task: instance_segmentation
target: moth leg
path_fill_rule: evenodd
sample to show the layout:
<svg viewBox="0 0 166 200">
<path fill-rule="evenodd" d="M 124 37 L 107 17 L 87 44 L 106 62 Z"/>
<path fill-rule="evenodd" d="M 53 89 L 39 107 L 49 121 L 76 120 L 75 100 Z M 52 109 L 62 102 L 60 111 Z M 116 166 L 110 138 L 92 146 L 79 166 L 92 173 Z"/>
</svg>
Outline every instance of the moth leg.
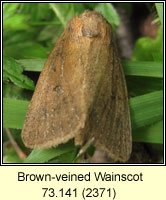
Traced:
<svg viewBox="0 0 166 200">
<path fill-rule="evenodd" d="M 94 138 L 92 138 L 88 140 L 81 148 L 78 153 L 76 157 L 76 160 L 78 160 L 86 151 L 93 143 L 94 142 Z"/>
</svg>

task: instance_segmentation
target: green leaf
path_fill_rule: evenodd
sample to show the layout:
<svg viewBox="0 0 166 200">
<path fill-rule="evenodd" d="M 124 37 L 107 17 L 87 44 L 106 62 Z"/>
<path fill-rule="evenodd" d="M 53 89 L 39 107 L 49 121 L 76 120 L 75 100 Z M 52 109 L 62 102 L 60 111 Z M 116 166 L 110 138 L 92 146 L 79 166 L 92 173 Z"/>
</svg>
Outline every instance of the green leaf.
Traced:
<svg viewBox="0 0 166 200">
<path fill-rule="evenodd" d="M 24 161 L 22 159 L 18 157 L 18 155 L 15 150 L 14 147 L 12 147 L 10 148 L 5 145 L 3 145 L 3 154 L 4 154 L 3 158 L 3 162 L 8 163 L 21 163 Z"/>
<path fill-rule="evenodd" d="M 85 8 L 87 9 L 94 10 L 97 5 L 101 3 L 84 3 Z M 78 8 L 80 4 L 79 3 L 75 5 L 77 5 Z"/>
<path fill-rule="evenodd" d="M 160 121 L 155 123 L 149 126 L 144 127 L 136 129 L 134 132 L 133 137 L 133 141 L 140 142 L 152 143 L 156 143 L 163 144 L 163 120 Z"/>
<path fill-rule="evenodd" d="M 13 83 L 22 88 L 33 90 L 34 90 L 34 86 L 35 88 L 33 81 L 29 79 L 29 78 L 22 74 L 23 70 L 23 67 L 12 58 L 9 57 L 5 55 L 3 57 L 3 71 L 4 79 L 5 81 L 7 76 L 9 80 L 10 79 Z"/>
<path fill-rule="evenodd" d="M 76 148 L 72 151 L 70 151 L 59 156 L 54 159 L 51 160 L 47 163 L 73 163 L 75 160 L 78 150 L 78 148 L 74 147 Z"/>
<path fill-rule="evenodd" d="M 70 5 L 71 4 L 65 3 L 66 4 L 60 3 L 62 4 L 53 3 L 49 3 L 50 6 L 56 15 L 63 26 L 65 29 L 65 26 L 67 22 L 69 19 L 70 18 L 72 17 L 72 13 L 71 10 L 72 12 Z M 70 14 L 70 17 L 66 15 L 66 14 Z"/>
<path fill-rule="evenodd" d="M 136 76 L 153 77 L 159 78 L 163 78 L 163 63 L 161 62 L 139 61 L 131 62 L 133 61 L 122 61 L 122 64 L 124 68 L 125 74 L 125 75 Z"/>
<path fill-rule="evenodd" d="M 3 19 L 4 21 L 8 18 L 14 15 L 18 9 L 18 8 L 20 5 L 20 3 L 3 3 Z"/>
<path fill-rule="evenodd" d="M 148 37 L 143 37 L 138 39 L 135 44 L 133 54 L 132 60 L 134 61 L 158 61 L 158 59 L 156 60 L 154 59 L 157 57 L 161 59 L 160 61 L 162 62 L 163 60 L 163 29 L 164 28 L 160 27 L 157 34 L 157 38 L 155 40 Z"/>
<path fill-rule="evenodd" d="M 159 17 L 162 25 L 163 27 L 163 3 L 155 3 L 155 4 L 157 11 Z"/>
<path fill-rule="evenodd" d="M 9 48 L 5 48 L 5 54 L 13 57 L 17 59 L 18 57 L 19 59 L 23 58 L 27 59 L 28 58 L 46 58 L 48 57 L 47 53 L 48 49 L 47 49 L 38 43 L 30 41 L 20 42 L 12 44 L 9 44 L 11 45 L 7 47 Z"/>
<path fill-rule="evenodd" d="M 11 83 L 13 82 L 5 81 L 7 82 L 3 83 L 3 97 L 7 98 L 24 100 L 31 100 L 33 92 L 32 90 L 26 90 L 26 91 L 25 93 L 25 89 L 24 89 L 13 84 Z"/>
<path fill-rule="evenodd" d="M 28 29 L 29 27 L 27 23 L 27 17 L 25 15 L 21 14 L 18 12 L 19 8 L 19 6 L 22 4 L 18 3 L 4 3 L 3 6 L 3 31 L 7 29 L 11 30 L 14 29 L 12 30 L 17 30 Z"/>
<path fill-rule="evenodd" d="M 161 90 L 162 91 L 158 91 L 143 95 L 135 97 L 130 99 L 130 111 L 131 115 L 132 129 L 136 129 L 137 128 L 146 126 L 163 119 L 163 91 Z"/>
<path fill-rule="evenodd" d="M 8 80 L 8 76 L 4 71 L 3 76 L 3 82 L 7 81 Z"/>
<path fill-rule="evenodd" d="M 12 128 L 21 129 L 23 125 L 27 110 L 28 109 L 29 101 L 17 100 L 15 99 L 3 98 L 3 125 L 5 129 L 5 127 Z"/>
<path fill-rule="evenodd" d="M 24 15 L 18 14 L 20 15 L 15 15 L 3 21 L 3 27 L 4 31 L 6 29 L 20 30 L 27 29 L 30 27 L 26 24 L 26 16 Z"/>
<path fill-rule="evenodd" d="M 146 37 L 142 37 L 144 38 L 141 38 L 137 40 L 135 45 L 134 48 L 133 56 L 132 60 L 134 61 L 138 60 L 141 61 L 153 61 L 153 56 L 151 52 L 152 51 L 152 47 L 153 39 Z"/>
<path fill-rule="evenodd" d="M 163 79 L 159 78 L 150 77 L 136 76 L 126 76 L 127 85 L 129 97 L 134 97 L 146 94 L 157 91 L 162 90 L 163 90 Z"/>
<path fill-rule="evenodd" d="M 32 22 L 37 22 L 41 21 L 40 22 L 48 20 L 52 20 L 53 16 L 54 16 L 52 11 L 51 10 L 49 6 L 49 3 L 38 3 L 32 2 L 34 3 L 29 3 L 25 2 L 27 3 L 21 3 L 20 13 L 28 16 L 29 21 Z"/>
<path fill-rule="evenodd" d="M 95 10 L 101 12 L 102 14 L 108 21 L 111 25 L 119 26 L 120 24 L 120 20 L 118 15 L 116 11 L 112 5 L 111 3 L 99 3 L 95 8 Z"/>
<path fill-rule="evenodd" d="M 79 4 L 81 3 L 73 3 L 72 7 L 73 5 L 73 11 L 72 16 L 74 16 L 78 15 L 82 13 L 86 10 L 89 9 L 89 6 L 88 3 L 83 3 Z M 91 6 L 92 10 L 95 6 L 95 3 L 90 3 L 89 4 L 91 4 L 92 8 Z"/>
<path fill-rule="evenodd" d="M 56 41 L 57 42 L 64 30 L 64 28 L 58 24 L 56 25 L 51 25 L 45 26 L 41 32 L 39 34 L 37 39 L 39 40 L 37 41 L 42 41 L 42 42 L 44 41 L 49 42 L 47 41 L 51 40 L 51 45 L 55 45 Z"/>
<path fill-rule="evenodd" d="M 18 64 L 19 63 L 23 66 L 25 71 L 30 71 L 41 72 L 42 68 L 43 68 L 46 61 L 46 59 L 24 59 L 20 60 L 17 60 Z"/>
<path fill-rule="evenodd" d="M 67 142 L 69 143 L 64 144 L 60 144 L 58 147 L 54 148 L 40 150 L 36 149 L 33 150 L 27 158 L 28 159 L 24 160 L 24 163 L 43 163 L 47 162 L 52 159 L 66 153 L 71 152 L 75 149 L 76 149 L 76 148 L 73 143 L 72 141 Z"/>
<path fill-rule="evenodd" d="M 3 51 L 4 50 L 7 48 L 10 48 L 10 45 L 13 44 L 17 46 L 17 43 L 21 43 L 21 41 L 23 45 L 26 42 L 24 41 L 28 41 L 32 40 L 37 30 L 35 29 L 27 29 L 29 30 L 24 31 L 26 30 L 4 30 L 3 33 L 4 33 L 3 38 L 5 44 L 4 47 Z M 16 49 L 15 50 L 16 52 Z"/>
</svg>

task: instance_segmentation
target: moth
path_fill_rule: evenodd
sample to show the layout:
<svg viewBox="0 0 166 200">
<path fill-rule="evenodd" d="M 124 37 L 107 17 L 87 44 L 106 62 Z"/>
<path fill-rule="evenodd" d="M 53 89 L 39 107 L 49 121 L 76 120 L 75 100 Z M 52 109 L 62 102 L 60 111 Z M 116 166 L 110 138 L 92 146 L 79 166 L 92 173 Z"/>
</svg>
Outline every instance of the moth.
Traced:
<svg viewBox="0 0 166 200">
<path fill-rule="evenodd" d="M 30 148 L 44 149 L 64 143 L 73 138 L 76 145 L 83 145 L 91 140 L 96 148 L 107 153 L 111 157 L 115 160 L 123 161 L 124 162 L 128 160 L 131 153 L 132 146 L 131 127 L 127 90 L 125 78 L 123 70 L 113 35 L 112 27 L 100 13 L 95 11 L 84 11 L 81 15 L 73 17 L 67 24 L 64 32 L 61 36 L 48 58 L 42 71 L 37 84 L 30 104 L 26 116 L 22 132 L 22 138 L 26 146 Z"/>
</svg>

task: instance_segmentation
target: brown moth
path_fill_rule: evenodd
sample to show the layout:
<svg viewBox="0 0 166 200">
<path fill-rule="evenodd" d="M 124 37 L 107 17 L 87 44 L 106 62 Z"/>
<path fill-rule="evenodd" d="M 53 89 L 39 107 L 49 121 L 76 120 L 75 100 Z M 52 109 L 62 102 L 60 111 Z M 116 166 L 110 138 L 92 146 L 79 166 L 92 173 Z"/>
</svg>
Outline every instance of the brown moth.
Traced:
<svg viewBox="0 0 166 200">
<path fill-rule="evenodd" d="M 41 149 L 48 148 L 64 143 L 73 138 L 75 139 L 75 145 L 82 145 L 91 140 L 96 148 L 105 152 L 115 160 L 127 161 L 131 153 L 132 145 L 131 128 L 130 117 L 126 84 L 124 73 L 122 68 L 113 36 L 111 26 L 103 17 L 100 13 L 93 11 L 85 11 L 83 14 L 73 17 L 68 23 L 64 31 L 45 64 L 40 76 L 27 113 L 26 118 L 22 132 L 22 138 L 26 146 L 32 148 L 37 148 Z"/>
</svg>

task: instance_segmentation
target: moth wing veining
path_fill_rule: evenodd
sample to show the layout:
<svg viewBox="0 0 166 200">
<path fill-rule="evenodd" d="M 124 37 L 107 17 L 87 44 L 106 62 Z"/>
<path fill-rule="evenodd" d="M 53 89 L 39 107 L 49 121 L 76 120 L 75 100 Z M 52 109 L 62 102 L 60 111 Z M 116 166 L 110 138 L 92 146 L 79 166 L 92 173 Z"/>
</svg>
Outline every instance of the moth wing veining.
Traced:
<svg viewBox="0 0 166 200">
<path fill-rule="evenodd" d="M 72 65 L 75 61 L 77 59 L 77 55 L 72 50 L 68 49 L 68 45 L 67 41 L 68 33 L 62 35 L 56 46 L 50 55 L 42 71 L 37 84 L 35 91 L 28 109 L 24 125 L 22 132 L 22 137 L 25 145 L 31 148 L 41 148 L 39 149 L 47 148 L 58 145 L 58 144 L 67 142 L 67 141 L 75 136 L 84 125 L 85 119 L 85 115 L 83 111 L 82 102 L 82 92 L 80 86 L 82 84 L 83 78 L 79 70 L 79 65 L 77 70 L 75 65 Z M 76 55 L 71 55 L 74 53 Z"/>
</svg>

